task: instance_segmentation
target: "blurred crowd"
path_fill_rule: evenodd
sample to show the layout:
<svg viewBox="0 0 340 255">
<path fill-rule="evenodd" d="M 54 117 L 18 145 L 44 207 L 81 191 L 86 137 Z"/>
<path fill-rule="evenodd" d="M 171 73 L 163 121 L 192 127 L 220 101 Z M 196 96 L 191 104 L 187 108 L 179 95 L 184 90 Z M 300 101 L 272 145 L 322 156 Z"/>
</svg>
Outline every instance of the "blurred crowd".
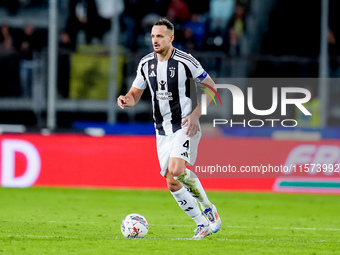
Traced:
<svg viewBox="0 0 340 255">
<path fill-rule="evenodd" d="M 77 51 L 79 45 L 88 44 L 100 44 L 107 45 L 110 41 L 111 27 L 113 20 L 119 20 L 119 43 L 129 52 L 136 52 L 141 50 L 145 52 L 152 50 L 150 35 L 150 31 L 154 22 L 161 17 L 166 17 L 175 24 L 175 37 L 174 46 L 187 52 L 202 51 L 217 51 L 231 58 L 243 55 L 242 43 L 248 34 L 246 23 L 251 9 L 251 0 L 203 0 L 199 1 L 189 0 L 61 0 L 57 3 L 64 6 L 61 10 L 66 10 L 65 17 L 59 30 L 58 87 L 58 93 L 61 98 L 69 98 L 69 88 L 71 61 L 70 57 L 72 53 Z M 20 26 L 14 26 L 2 19 L 0 26 L 0 78 L 2 85 L 0 89 L 0 97 L 13 96 L 31 97 L 34 72 L 37 66 L 36 56 L 47 48 L 47 24 L 38 27 L 28 22 Z M 315 56 L 309 52 L 319 52 L 318 37 L 320 33 L 313 28 L 318 25 L 319 17 L 314 19 L 308 16 L 319 12 L 320 8 L 316 6 L 311 10 L 298 22 L 294 19 L 285 19 L 288 10 L 293 17 L 300 17 L 300 10 L 305 8 L 305 3 L 295 3 L 295 9 L 284 0 L 277 0 L 277 6 L 283 5 L 276 14 L 271 16 L 267 32 L 262 41 L 262 54 L 273 55 Z M 48 0 L 1 0 L 0 8 L 7 9 L 8 15 L 15 18 L 20 16 L 20 10 L 27 7 L 34 8 L 48 8 Z M 340 49 L 337 38 L 340 33 L 338 27 L 338 15 L 333 15 L 337 8 L 331 7 L 330 12 L 331 16 L 330 23 L 329 38 L 330 55 L 339 55 Z M 331 66 L 332 70 L 338 75 L 340 69 L 337 61 L 332 61 Z M 262 76 L 270 75 L 272 63 L 269 67 L 257 69 L 267 71 Z M 308 25 L 311 20 L 316 23 L 312 26 Z M 299 38 L 299 40 L 291 40 L 291 38 Z"/>
<path fill-rule="evenodd" d="M 86 42 L 90 43 L 93 37 L 103 41 L 103 37 L 110 29 L 112 15 L 119 15 L 120 25 L 123 34 L 121 43 L 129 49 L 135 51 L 141 48 L 148 47 L 150 30 L 153 23 L 160 17 L 166 17 L 175 24 L 176 37 L 175 46 L 184 50 L 190 51 L 197 50 L 223 50 L 233 55 L 239 54 L 239 44 L 245 28 L 244 22 L 246 13 L 245 8 L 241 3 L 242 1 L 230 0 L 204 0 L 199 2 L 191 0 L 146 0 L 142 1 L 134 0 L 115 0 L 113 5 L 113 1 L 101 0 L 70 0 L 69 10 L 70 14 L 66 26 L 66 30 L 69 35 L 73 50 L 75 50 L 77 43 L 77 35 L 78 31 L 82 30 L 86 32 Z"/>
<path fill-rule="evenodd" d="M 109 38 L 113 16 L 118 17 L 120 30 L 119 42 L 126 49 L 132 52 L 151 48 L 150 35 L 151 28 L 154 22 L 161 17 L 166 17 L 174 23 L 176 33 L 174 46 L 185 51 L 217 50 L 222 51 L 231 56 L 238 56 L 240 52 L 240 42 L 245 30 L 245 18 L 249 5 L 250 0 L 203 0 L 199 2 L 192 0 L 67 0 L 68 14 L 63 26 L 59 31 L 59 63 L 58 88 L 59 96 L 65 98 L 69 97 L 70 54 L 77 51 L 78 44 L 108 43 L 105 38 Z M 13 96 L 32 97 L 32 82 L 34 70 L 36 66 L 35 55 L 47 48 L 47 27 L 36 27 L 28 22 L 21 27 L 13 27 L 3 21 L 0 28 L 0 66 L 2 70 L 0 74 L 3 84 L 0 90 L 0 96 Z M 7 0 L 0 2 L 0 7 L 7 7 L 8 14 L 13 17 L 20 16 L 20 9 L 27 7 L 48 7 L 48 0 Z M 81 41 L 79 34 L 85 35 Z"/>
<path fill-rule="evenodd" d="M 23 28 L 12 28 L 7 24 L 2 24 L 0 28 L 0 67 L 1 69 L 0 76 L 2 83 L 0 92 L 0 96 L 17 96 L 30 97 L 32 89 L 32 77 L 35 64 L 34 59 L 34 54 L 42 50 L 47 44 L 47 31 L 36 29 L 32 24 L 25 24 Z"/>
<path fill-rule="evenodd" d="M 149 35 L 151 27 L 154 21 L 161 17 L 166 17 L 174 23 L 176 28 L 176 46 L 184 50 L 190 51 L 197 50 L 223 50 L 233 55 L 239 54 L 239 44 L 245 29 L 245 19 L 246 11 L 249 7 L 249 0 L 203 0 L 199 2 L 191 0 L 146 0 L 142 1 L 136 0 L 68 0 L 68 7 L 69 14 L 63 32 L 67 33 L 70 41 L 72 50 L 76 50 L 77 44 L 77 36 L 79 31 L 84 31 L 86 36 L 86 43 L 90 44 L 93 39 L 103 40 L 104 35 L 110 30 L 111 24 L 111 19 L 113 15 L 119 15 L 120 26 L 123 33 L 122 42 L 127 48 L 134 51 L 146 46 L 145 35 Z M 46 5 L 46 0 L 6 0 L 3 5 L 7 7 L 10 14 L 15 16 L 20 5 Z"/>
<path fill-rule="evenodd" d="M 1 0 L 0 3 L 0 7 L 3 7 L 7 9 L 9 15 L 13 16 L 17 15 L 20 8 L 35 7 L 39 8 L 42 7 L 47 7 L 48 5 L 49 0 Z"/>
<path fill-rule="evenodd" d="M 63 32 L 67 34 L 72 50 L 76 50 L 78 34 L 79 31 L 84 31 L 86 36 L 86 43 L 89 44 L 95 39 L 102 41 L 104 36 L 110 29 L 112 16 L 119 15 L 120 27 L 122 32 L 121 43 L 129 49 L 133 51 L 146 47 L 148 43 L 145 39 L 149 34 L 152 24 L 160 17 L 166 17 L 174 23 L 176 28 L 176 47 L 189 51 L 198 50 L 223 50 L 233 55 L 239 54 L 239 44 L 245 29 L 245 22 L 246 11 L 249 7 L 249 0 L 203 0 L 199 2 L 191 0 L 145 0 L 141 1 L 137 0 L 68 0 L 68 8 L 69 14 Z M 7 6 L 9 14 L 15 15 L 21 5 L 33 6 L 47 5 L 46 0 L 8 0 L 3 2 L 3 6 Z M 7 27 L 6 29 L 11 37 L 16 37 L 16 33 Z M 6 39 L 1 38 L 2 45 Z M 2 33 L 2 38 L 7 36 Z M 6 27 L 6 23 L 1 25 Z M 10 42 L 6 40 L 6 45 Z"/>
</svg>

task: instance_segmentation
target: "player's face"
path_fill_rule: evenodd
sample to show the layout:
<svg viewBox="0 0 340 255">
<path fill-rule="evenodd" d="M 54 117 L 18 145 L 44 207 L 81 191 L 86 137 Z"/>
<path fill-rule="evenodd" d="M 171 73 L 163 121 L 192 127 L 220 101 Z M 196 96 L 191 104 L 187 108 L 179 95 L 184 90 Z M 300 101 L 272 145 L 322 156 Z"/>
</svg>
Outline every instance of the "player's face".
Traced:
<svg viewBox="0 0 340 255">
<path fill-rule="evenodd" d="M 165 25 L 160 25 L 162 26 L 156 25 L 158 26 L 153 26 L 151 33 L 153 48 L 156 53 L 161 54 L 168 51 L 170 48 L 171 47 L 174 36 L 171 32 Z"/>
</svg>

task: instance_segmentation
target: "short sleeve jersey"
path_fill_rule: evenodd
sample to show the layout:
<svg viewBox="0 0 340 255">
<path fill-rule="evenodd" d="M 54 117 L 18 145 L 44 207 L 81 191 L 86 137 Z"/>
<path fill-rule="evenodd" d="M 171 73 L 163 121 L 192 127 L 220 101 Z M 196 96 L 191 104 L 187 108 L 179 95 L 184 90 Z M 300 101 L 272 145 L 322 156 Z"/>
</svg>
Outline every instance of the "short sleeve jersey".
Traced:
<svg viewBox="0 0 340 255">
<path fill-rule="evenodd" d="M 184 119 L 189 116 L 192 110 L 192 101 L 190 97 L 190 84 L 193 80 L 198 81 L 203 81 L 208 75 L 197 60 L 189 54 L 175 48 L 174 49 L 171 56 L 167 61 L 162 62 L 158 61 L 155 51 L 151 53 L 141 59 L 137 69 L 137 75 L 132 85 L 134 87 L 140 89 L 144 89 L 149 86 L 152 98 L 153 116 L 156 130 L 159 135 L 168 135 L 174 133 L 181 128 L 181 124 Z"/>
</svg>

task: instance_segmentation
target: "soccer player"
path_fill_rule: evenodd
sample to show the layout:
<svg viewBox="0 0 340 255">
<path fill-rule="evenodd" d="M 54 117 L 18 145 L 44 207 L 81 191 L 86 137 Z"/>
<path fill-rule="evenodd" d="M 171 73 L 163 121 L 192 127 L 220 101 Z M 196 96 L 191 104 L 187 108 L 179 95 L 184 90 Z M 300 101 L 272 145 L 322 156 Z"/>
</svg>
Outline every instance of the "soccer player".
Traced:
<svg viewBox="0 0 340 255">
<path fill-rule="evenodd" d="M 193 111 L 189 88 L 191 79 L 214 88 L 214 82 L 194 57 L 173 47 L 172 43 L 174 39 L 174 25 L 164 17 L 154 23 L 151 33 L 152 42 L 154 51 L 141 59 L 137 70 L 137 74 L 130 90 L 125 96 L 121 95 L 117 100 L 118 106 L 122 108 L 134 106 L 140 99 L 144 90 L 148 85 L 152 94 L 153 115 L 156 132 L 158 157 L 161 168 L 161 175 L 166 178 L 167 186 L 179 205 L 196 223 L 197 227 L 193 239 L 200 239 L 218 231 L 221 226 L 221 220 L 214 205 L 209 200 L 197 176 L 185 166 L 194 164 L 197 154 L 197 149 L 201 134 L 199 119 L 201 112 L 200 103 Z M 207 106 L 213 98 L 207 96 Z M 200 204 L 204 213 L 200 210 L 197 200 Z"/>
</svg>

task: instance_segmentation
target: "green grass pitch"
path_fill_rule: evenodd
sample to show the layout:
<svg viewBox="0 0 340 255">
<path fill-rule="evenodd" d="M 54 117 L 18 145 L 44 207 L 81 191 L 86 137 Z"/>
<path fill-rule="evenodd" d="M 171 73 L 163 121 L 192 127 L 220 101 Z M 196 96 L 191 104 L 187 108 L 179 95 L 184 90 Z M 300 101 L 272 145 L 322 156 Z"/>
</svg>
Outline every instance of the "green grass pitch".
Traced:
<svg viewBox="0 0 340 255">
<path fill-rule="evenodd" d="M 10 189 L 0 188 L 0 254 L 196 254 L 340 254 L 340 195 L 308 195 L 296 194 L 208 192 L 211 201 L 216 204 L 223 223 L 220 231 L 202 240 L 189 240 L 193 235 L 195 224 L 179 207 L 168 191 L 71 189 L 46 188 Z M 125 239 L 120 231 L 121 221 L 127 214 L 134 212 L 139 213 L 145 216 L 149 223 L 149 232 L 144 239 Z"/>
</svg>

